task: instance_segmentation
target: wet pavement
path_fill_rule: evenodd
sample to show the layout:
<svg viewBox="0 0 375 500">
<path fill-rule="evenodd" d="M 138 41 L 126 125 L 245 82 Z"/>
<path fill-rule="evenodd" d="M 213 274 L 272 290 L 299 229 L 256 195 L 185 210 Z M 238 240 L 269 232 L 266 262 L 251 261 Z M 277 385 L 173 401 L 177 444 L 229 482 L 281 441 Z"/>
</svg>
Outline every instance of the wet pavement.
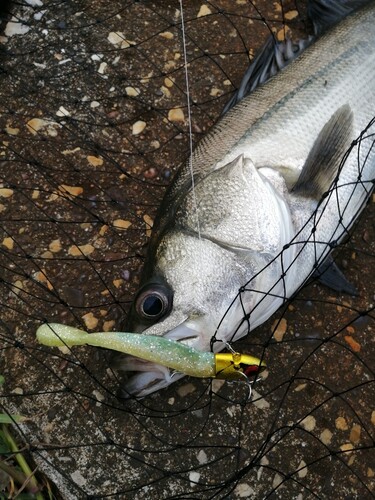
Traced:
<svg viewBox="0 0 375 500">
<path fill-rule="evenodd" d="M 348 242 L 336 252 L 336 260 L 359 292 L 358 298 L 335 293 L 312 282 L 268 321 L 235 346 L 240 350 L 265 357 L 268 367 L 262 381 L 255 383 L 251 402 L 246 384 L 186 378 L 143 400 L 118 400 L 119 377 L 109 368 L 109 354 L 104 350 L 85 347 L 61 350 L 38 346 L 34 333 L 43 320 L 66 323 L 94 331 L 114 331 L 122 325 L 138 283 L 153 219 L 170 176 L 186 157 L 189 146 L 184 61 L 179 2 L 121 1 L 93 1 L 34 1 L 23 7 L 13 6 L 13 25 L 4 22 L 0 56 L 0 245 L 1 349 L 0 372 L 5 378 L 0 401 L 3 411 L 22 414 L 28 419 L 17 428 L 40 471 L 55 483 L 62 498 L 278 498 L 282 499 L 339 498 L 373 498 L 375 462 L 374 441 L 375 410 L 374 399 L 375 202 L 373 197 Z M 194 143 L 213 125 L 247 67 L 249 57 L 262 45 L 272 29 L 280 40 L 285 34 L 298 37 L 306 28 L 303 3 L 231 0 L 206 2 L 191 0 L 184 8 Z"/>
</svg>

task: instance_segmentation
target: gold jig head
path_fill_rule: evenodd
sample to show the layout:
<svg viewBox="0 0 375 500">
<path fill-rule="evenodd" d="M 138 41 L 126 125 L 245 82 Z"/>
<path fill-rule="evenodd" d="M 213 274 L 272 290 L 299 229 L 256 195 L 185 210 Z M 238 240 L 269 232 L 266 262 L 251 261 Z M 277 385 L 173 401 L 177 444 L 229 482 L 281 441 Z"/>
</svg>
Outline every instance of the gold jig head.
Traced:
<svg viewBox="0 0 375 500">
<path fill-rule="evenodd" d="M 266 367 L 265 363 L 259 359 L 250 355 L 234 352 L 229 353 L 221 353 L 215 354 L 215 378 L 221 379 L 232 380 L 244 379 L 242 377 L 250 377 L 258 374 Z"/>
</svg>

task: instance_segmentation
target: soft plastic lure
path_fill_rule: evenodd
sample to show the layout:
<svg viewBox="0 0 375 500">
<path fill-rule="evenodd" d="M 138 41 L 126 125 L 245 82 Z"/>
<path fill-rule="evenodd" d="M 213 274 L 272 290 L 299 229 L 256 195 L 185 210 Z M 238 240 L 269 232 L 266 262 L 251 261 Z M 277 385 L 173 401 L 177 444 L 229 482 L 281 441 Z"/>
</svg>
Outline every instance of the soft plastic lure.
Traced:
<svg viewBox="0 0 375 500">
<path fill-rule="evenodd" d="M 258 374 L 265 366 L 264 362 L 250 355 L 233 352 L 229 353 L 222 353 L 202 352 L 170 339 L 154 336 L 123 332 L 103 332 L 89 334 L 76 328 L 56 323 L 48 323 L 39 327 L 36 333 L 38 341 L 43 345 L 59 347 L 64 346 L 90 345 L 118 351 L 171 368 L 187 375 L 204 378 L 209 377 L 230 380 L 236 380 Z"/>
</svg>

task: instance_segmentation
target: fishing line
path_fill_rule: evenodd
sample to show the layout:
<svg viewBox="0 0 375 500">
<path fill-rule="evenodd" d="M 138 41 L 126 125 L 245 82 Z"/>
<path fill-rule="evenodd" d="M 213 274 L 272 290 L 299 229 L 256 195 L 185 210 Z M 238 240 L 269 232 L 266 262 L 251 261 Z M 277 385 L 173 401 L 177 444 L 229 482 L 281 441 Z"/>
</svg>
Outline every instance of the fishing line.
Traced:
<svg viewBox="0 0 375 500">
<path fill-rule="evenodd" d="M 181 17 L 181 29 L 183 45 L 184 66 L 186 93 L 187 104 L 188 120 L 189 142 L 189 158 L 188 158 L 191 181 L 192 194 L 193 200 L 194 211 L 196 220 L 198 237 L 201 241 L 200 223 L 199 218 L 199 211 L 196 198 L 195 187 L 194 171 L 193 160 L 193 142 L 192 123 L 191 108 L 190 95 L 189 76 L 187 54 L 186 45 L 185 26 L 183 5 L 183 1 L 179 0 Z"/>
</svg>

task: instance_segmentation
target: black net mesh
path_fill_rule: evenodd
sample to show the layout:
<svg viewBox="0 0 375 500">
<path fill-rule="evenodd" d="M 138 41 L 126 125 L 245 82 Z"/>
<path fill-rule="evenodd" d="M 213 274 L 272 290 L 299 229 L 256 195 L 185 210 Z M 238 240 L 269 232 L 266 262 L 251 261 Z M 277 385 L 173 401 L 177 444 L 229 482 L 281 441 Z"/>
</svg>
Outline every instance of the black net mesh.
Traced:
<svg viewBox="0 0 375 500">
<path fill-rule="evenodd" d="M 86 347 L 60 350 L 41 347 L 34 338 L 41 321 L 65 323 L 91 331 L 120 330 L 136 289 L 153 220 L 168 181 L 190 149 L 180 5 L 177 1 L 26 0 L 4 4 L 1 45 L 0 125 L 0 332 L 2 389 L 1 405 L 5 414 L 20 414 L 28 418 L 12 428 L 39 471 L 56 485 L 56 498 L 298 498 L 370 498 L 373 494 L 375 469 L 374 444 L 374 260 L 375 256 L 374 205 L 372 198 L 350 238 L 334 252 L 338 263 L 358 291 L 358 296 L 340 295 L 312 281 L 252 334 L 236 343 L 236 350 L 264 355 L 270 368 L 254 386 L 251 402 L 246 384 L 185 378 L 146 399 L 121 401 L 117 397 L 119 380 L 110 367 L 108 351 Z M 310 29 L 303 2 L 227 0 L 183 2 L 194 144 L 216 121 L 233 91 L 237 88 L 251 58 L 273 31 L 278 39 L 306 36 Z M 1 483 L 6 495 L 8 484 L 4 479 Z"/>
</svg>

